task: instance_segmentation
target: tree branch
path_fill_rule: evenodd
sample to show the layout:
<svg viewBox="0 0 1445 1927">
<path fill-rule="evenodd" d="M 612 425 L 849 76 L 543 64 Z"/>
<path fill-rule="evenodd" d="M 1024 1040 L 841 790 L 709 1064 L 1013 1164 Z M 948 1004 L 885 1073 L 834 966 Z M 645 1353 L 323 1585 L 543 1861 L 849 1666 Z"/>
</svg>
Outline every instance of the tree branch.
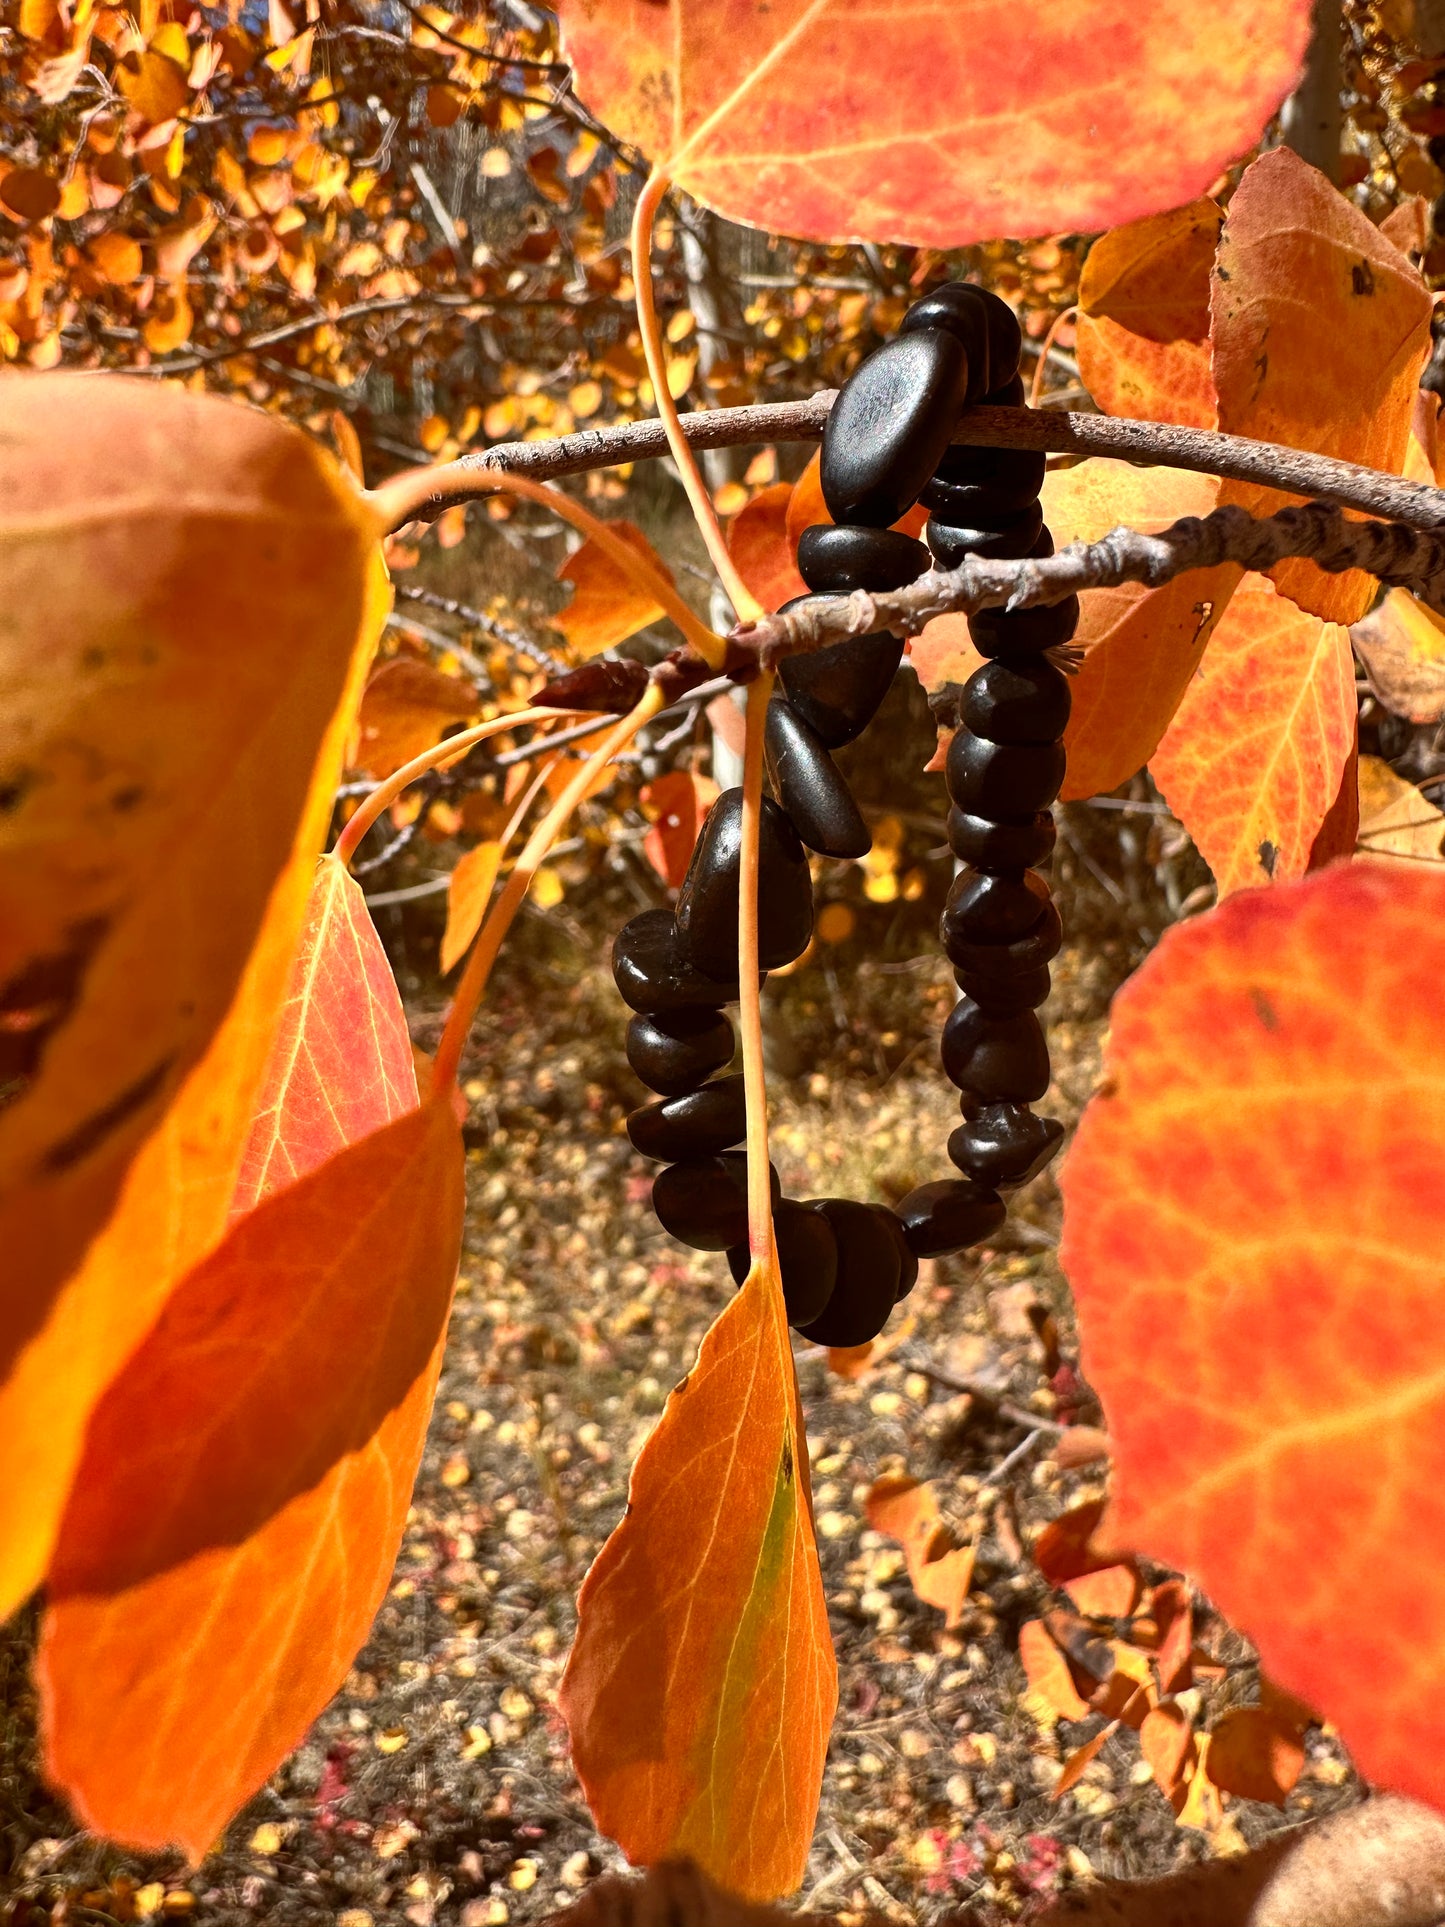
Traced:
<svg viewBox="0 0 1445 1927">
<path fill-rule="evenodd" d="M 964 411 L 955 440 L 970 445 L 1029 448 L 1168 466 L 1269 486 L 1425 530 L 1445 528 L 1445 492 L 1381 472 L 1276 444 L 1180 426 L 1064 411 L 978 406 Z M 501 470 L 541 481 L 667 454 L 662 422 L 650 420 L 578 432 L 555 440 L 501 443 L 437 469 L 437 492 L 424 511 L 429 516 L 469 497 L 467 474 Z M 694 412 L 682 418 L 687 441 L 698 450 L 753 444 L 818 441 L 836 391 L 824 391 L 803 400 Z"/>
</svg>

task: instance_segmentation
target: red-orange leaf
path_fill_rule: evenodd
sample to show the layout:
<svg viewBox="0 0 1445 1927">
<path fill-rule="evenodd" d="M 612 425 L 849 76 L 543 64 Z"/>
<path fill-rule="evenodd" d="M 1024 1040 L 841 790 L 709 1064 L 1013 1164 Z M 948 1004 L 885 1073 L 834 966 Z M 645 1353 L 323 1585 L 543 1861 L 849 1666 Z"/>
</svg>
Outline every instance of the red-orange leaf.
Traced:
<svg viewBox="0 0 1445 1927">
<path fill-rule="evenodd" d="M 1174 927 L 1114 1002 L 1105 1088 L 1087 1110 L 1064 1168 L 1064 1261 L 1079 1306 L 1085 1372 L 1104 1400 L 1115 1445 L 1116 1535 L 1196 1577 L 1211 1598 L 1256 1644 L 1271 1676 L 1336 1722 L 1366 1777 L 1424 1799 L 1445 1802 L 1438 1726 L 1445 1681 L 1445 1577 L 1434 1551 L 1445 1528 L 1445 1386 L 1439 1360 L 1438 1315 L 1445 1265 L 1445 878 L 1429 865 L 1345 864 L 1269 891 L 1242 891 L 1211 914 Z M 1341 1602 L 1339 1546 L 1370 1583 L 1366 1611 Z"/>
<path fill-rule="evenodd" d="M 776 610 L 787 600 L 807 593 L 806 585 L 796 567 L 793 548 L 788 539 L 788 510 L 794 494 L 793 484 L 779 483 L 760 489 L 727 525 L 727 546 L 743 580 L 766 611 Z"/>
<path fill-rule="evenodd" d="M 948 1628 L 959 1624 L 970 1587 L 975 1559 L 975 1548 L 958 1546 L 946 1527 L 931 1486 L 904 1475 L 885 1475 L 874 1482 L 865 1499 L 865 1514 L 871 1527 L 903 1545 L 910 1581 L 919 1599 L 944 1611 Z"/>
<path fill-rule="evenodd" d="M 1210 276 L 1223 215 L 1217 204 L 1206 198 L 1112 231 L 1093 244 L 1080 278 L 1076 338 L 1080 375 L 1097 404 L 1107 413 L 1212 428 L 1217 418 L 1208 340 Z"/>
<path fill-rule="evenodd" d="M 591 537 L 586 538 L 558 570 L 558 579 L 573 584 L 573 599 L 552 619 L 578 654 L 588 658 L 614 646 L 665 615 L 664 608 L 629 576 Z M 647 559 L 667 582 L 673 577 L 641 529 L 623 517 L 609 523 L 610 531 Z"/>
<path fill-rule="evenodd" d="M 1227 1708 L 1210 1729 L 1209 1776 L 1223 1792 L 1282 1806 L 1297 1782 L 1304 1764 L 1301 1721 L 1270 1707 Z"/>
<path fill-rule="evenodd" d="M 339 1685 L 368 1631 L 392 1569 L 430 1412 L 460 1243 L 463 1196 L 459 1127 L 447 1096 L 363 1139 L 256 1207 L 176 1290 L 157 1324 L 97 1408 L 50 1572 L 39 1660 L 46 1770 L 87 1826 L 148 1848 L 177 1842 L 194 1859 L 296 1744 Z"/>
<path fill-rule="evenodd" d="M 1084 592 L 1076 642 L 1088 652 L 1074 684 L 1072 714 L 1066 737 L 1069 765 L 1062 796 L 1071 800 L 1112 790 L 1148 762 L 1168 726 L 1242 570 L 1232 564 L 1190 572 L 1155 590 L 1136 584 Z M 1141 470 L 1113 460 L 1090 460 L 1046 477 L 1042 495 L 1045 518 L 1059 547 L 1076 540 L 1095 541 L 1120 524 L 1154 532 L 1181 516 L 1208 514 L 1215 504 L 1219 484 L 1212 479 L 1168 469 Z"/>
<path fill-rule="evenodd" d="M 474 720 L 480 708 L 476 687 L 470 681 L 445 673 L 409 656 L 396 656 L 378 665 L 367 684 L 358 720 L 358 743 L 352 758 L 354 766 L 382 779 L 439 742 L 448 724 Z"/>
<path fill-rule="evenodd" d="M 1042 1620 L 1028 1620 L 1020 1627 L 1019 1642 L 1020 1657 L 1030 1689 L 1041 1696 L 1059 1717 L 1072 1721 L 1088 1718 L 1089 1702 L 1080 1694 L 1067 1660 Z"/>
<path fill-rule="evenodd" d="M 335 856 L 327 855 L 320 862 L 254 1122 L 244 1152 L 231 1209 L 234 1218 L 418 1104 L 417 1080 L 408 1027 L 397 986 L 359 887 Z"/>
<path fill-rule="evenodd" d="M 955 0 L 921 0 L 883 16 L 870 0 L 564 0 L 558 11 L 581 97 L 599 117 L 672 171 L 682 187 L 732 219 L 808 238 L 898 240 L 945 248 L 995 236 L 1094 230 L 1183 202 L 1204 191 L 1223 165 L 1252 144 L 1296 76 L 1308 29 L 1308 0 L 1216 0 L 1208 9 L 1142 8 L 1125 0 L 1083 0 L 1063 10 L 1051 0 L 1024 0 L 1010 9 L 961 8 Z"/>
<path fill-rule="evenodd" d="M 1150 762 L 1155 780 L 1213 871 L 1221 896 L 1237 889 L 1304 875 L 1318 834 L 1336 798 L 1354 741 L 1356 706 L 1353 659 L 1347 630 L 1306 613 L 1259 575 L 1249 574 L 1235 591 L 1166 735 Z"/>
<path fill-rule="evenodd" d="M 1213 370 L 1223 431 L 1291 445 L 1399 474 L 1405 461 L 1418 379 L 1430 342 L 1430 297 L 1419 273 L 1356 207 L 1286 146 L 1270 150 L 1247 169 L 1231 202 L 1219 247 L 1213 293 Z M 1310 562 L 1291 560 L 1270 572 L 1282 590 L 1318 616 L 1345 624 L 1359 619 L 1370 605 L 1377 585 L 1360 571 L 1328 576 Z M 1219 498 L 1265 515 L 1294 499 L 1259 486 L 1227 482 Z"/>
<path fill-rule="evenodd" d="M 665 772 L 639 793 L 639 802 L 651 819 L 643 850 L 660 877 L 672 889 L 680 888 L 688 867 L 706 806 L 699 792 L 699 780 L 688 770 Z"/>
<path fill-rule="evenodd" d="M 440 948 L 440 964 L 443 975 L 451 970 L 470 946 L 486 912 L 500 870 L 503 853 L 502 844 L 493 838 L 474 846 L 460 857 L 452 870 L 448 886 L 447 920 Z"/>
<path fill-rule="evenodd" d="M 705 1337 L 695 1368 L 675 1390 L 633 1468 L 627 1513 L 587 1575 L 578 1600 L 578 1632 L 559 1693 L 576 1769 L 595 1819 L 637 1865 L 683 1854 L 748 1899 L 770 1899 L 797 1887 L 806 1864 L 836 1696 L 836 1675 L 806 1484 L 808 1463 L 781 1292 L 777 1278 L 756 1270 Z"/>
</svg>

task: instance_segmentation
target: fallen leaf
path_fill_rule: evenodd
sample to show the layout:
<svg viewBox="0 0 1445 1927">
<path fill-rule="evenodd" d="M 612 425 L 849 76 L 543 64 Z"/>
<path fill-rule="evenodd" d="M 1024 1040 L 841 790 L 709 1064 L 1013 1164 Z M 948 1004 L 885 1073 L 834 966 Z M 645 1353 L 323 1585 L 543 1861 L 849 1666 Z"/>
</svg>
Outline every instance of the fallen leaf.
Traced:
<svg viewBox="0 0 1445 1927">
<path fill-rule="evenodd" d="M 886 1475 L 874 1481 L 865 1499 L 865 1514 L 871 1527 L 902 1545 L 910 1581 L 919 1599 L 944 1611 L 948 1629 L 960 1623 L 971 1581 L 976 1549 L 957 1545 L 944 1522 L 931 1486 L 904 1475 Z"/>
<path fill-rule="evenodd" d="M 348 1148 L 255 1207 L 173 1293 L 158 1322 L 97 1407 L 51 1566 L 37 1663 L 46 1776 L 65 1792 L 82 1824 L 145 1849 L 177 1844 L 195 1861 L 297 1743 L 342 1682 L 391 1578 L 431 1408 L 460 1243 L 463 1202 L 461 1136 L 445 1094 Z"/>
<path fill-rule="evenodd" d="M 1095 1427 L 1084 1425 L 1066 1427 L 1049 1449 L 1049 1456 L 1061 1470 L 1073 1470 L 1107 1461 L 1111 1453 L 1111 1446 L 1107 1433 Z"/>
<path fill-rule="evenodd" d="M 1204 190 L 1225 164 L 1251 145 L 1296 78 L 1308 31 L 1308 0 L 1218 0 L 1206 12 L 1140 9 L 1121 0 L 1085 0 L 1065 11 L 1039 0 L 986 14 L 942 0 L 920 0 L 886 19 L 862 0 L 735 0 L 721 9 L 714 0 L 564 0 L 558 14 L 580 97 L 609 127 L 671 170 L 679 186 L 732 220 L 817 241 L 863 238 L 945 248 L 999 236 L 1093 231 L 1187 201 Z"/>
<path fill-rule="evenodd" d="M 1268 150 L 1247 169 L 1231 201 L 1218 252 L 1212 299 L 1212 352 L 1220 429 L 1399 474 L 1404 465 L 1418 380 L 1430 343 L 1430 296 L 1419 273 L 1362 212 L 1286 146 Z M 1357 570 L 1332 576 L 1297 558 L 1269 571 L 1277 586 L 1316 616 L 1348 624 L 1363 616 L 1376 591 L 1374 579 Z M 1298 498 L 1252 484 L 1225 482 L 1218 499 L 1266 516 Z"/>
<path fill-rule="evenodd" d="M 1073 685 L 1072 715 L 1065 737 L 1069 763 L 1062 794 L 1069 801 L 1111 791 L 1148 763 L 1172 719 L 1214 629 L 1243 573 L 1236 565 L 1187 572 L 1157 590 L 1136 584 L 1084 592 L 1076 644 L 1087 652 Z M 1206 516 L 1215 506 L 1219 485 L 1215 479 L 1164 468 L 1142 470 L 1114 460 L 1092 459 L 1046 476 L 1042 493 L 1044 515 L 1058 548 L 1072 541 L 1096 541 L 1121 524 L 1154 533 L 1182 516 Z"/>
<path fill-rule="evenodd" d="M 372 673 L 365 690 L 358 719 L 357 742 L 350 761 L 381 781 L 440 741 L 449 725 L 475 720 L 481 708 L 476 686 L 469 680 L 447 674 L 409 656 L 398 655 L 380 663 Z"/>
<path fill-rule="evenodd" d="M 743 580 L 765 610 L 774 611 L 791 598 L 807 594 L 807 586 L 796 567 L 794 546 L 788 542 L 788 508 L 794 492 L 792 483 L 779 483 L 760 489 L 727 526 L 727 547 Z"/>
<path fill-rule="evenodd" d="M 1360 856 L 1393 866 L 1435 865 L 1445 861 L 1445 813 L 1379 758 L 1363 755 L 1359 759 L 1360 816 L 1358 842 Z"/>
<path fill-rule="evenodd" d="M 1223 214 L 1216 203 L 1205 198 L 1117 229 L 1100 237 L 1091 248 L 1080 277 L 1076 337 L 1080 376 L 1099 408 L 1110 414 L 1208 428 L 1216 426 L 1217 412 L 1210 361 L 1210 277 Z"/>
<path fill-rule="evenodd" d="M 0 988 L 10 1100 L 0 1115 L 0 1234 L 8 1261 L 0 1305 L 0 1485 L 10 1496 L 0 1534 L 0 1618 L 40 1581 L 91 1405 L 152 1322 L 172 1283 L 221 1236 L 339 774 L 340 748 L 389 598 L 373 533 L 351 487 L 317 446 L 273 417 L 207 397 L 64 373 L 11 378 L 0 399 L 9 456 L 0 485 L 5 606 L 13 613 L 1 648 L 0 781 L 13 804 L 0 817 Z"/>
<path fill-rule="evenodd" d="M 1262 576 L 1251 572 L 1236 589 L 1149 767 L 1156 783 L 1213 872 L 1221 897 L 1241 888 L 1291 880 L 1306 873 L 1320 828 L 1334 802 L 1355 741 L 1356 696 L 1349 632 L 1303 611 Z"/>
<path fill-rule="evenodd" d="M 557 1699 L 571 1736 L 572 1760 L 597 1827 L 617 1841 L 634 1865 L 684 1855 L 746 1899 L 769 1899 L 797 1888 L 807 1862 L 836 1696 L 836 1673 L 806 1483 L 808 1462 L 781 1290 L 776 1274 L 757 1269 L 714 1323 L 692 1371 L 674 1391 L 633 1467 L 627 1513 L 594 1562 L 578 1597 L 578 1630 Z"/>
<path fill-rule="evenodd" d="M 1308 1719 L 1301 1722 L 1264 1707 L 1226 1709 L 1213 1724 L 1210 1731 L 1209 1772 L 1214 1784 L 1224 1792 L 1282 1807 L 1303 1771 L 1305 1756 L 1301 1732 Z"/>
<path fill-rule="evenodd" d="M 1068 1756 L 1050 1797 L 1057 1801 L 1082 1780 L 1086 1768 L 1094 1761 L 1117 1730 L 1118 1722 L 1111 1722 Z"/>
<path fill-rule="evenodd" d="M 332 854 L 320 860 L 253 1124 L 244 1149 L 230 1213 L 233 1220 L 375 1130 L 416 1108 L 419 1091 L 410 1038 L 400 994 L 360 887 Z"/>
<path fill-rule="evenodd" d="M 493 839 L 482 842 L 463 853 L 452 869 L 448 884 L 447 918 L 440 948 L 440 968 L 443 975 L 449 973 L 469 948 L 482 923 L 499 873 L 503 854 L 501 843 Z"/>
<path fill-rule="evenodd" d="M 1153 1708 L 1144 1718 L 1139 1729 L 1142 1755 L 1161 1791 L 1172 1802 L 1182 1798 L 1183 1789 L 1197 1754 L 1191 1722 L 1178 1706 L 1162 1705 Z"/>
<path fill-rule="evenodd" d="M 10 168 L 0 180 L 0 201 L 13 216 L 26 223 L 45 221 L 58 209 L 61 199 L 60 185 L 52 176 L 40 168 L 21 166 Z"/>
<path fill-rule="evenodd" d="M 1119 1619 L 1127 1618 L 1132 1612 L 1139 1596 L 1140 1584 L 1138 1573 L 1132 1566 L 1120 1564 L 1098 1569 L 1090 1573 L 1078 1575 L 1063 1582 L 1063 1587 L 1079 1611 L 1086 1616 Z"/>
<path fill-rule="evenodd" d="M 558 579 L 573 584 L 574 593 L 568 605 L 550 619 L 584 659 L 611 648 L 664 616 L 664 607 L 636 584 L 589 536 L 559 568 Z M 609 522 L 609 531 L 649 560 L 668 583 L 673 576 L 644 533 L 632 521 L 620 517 Z"/>
<path fill-rule="evenodd" d="M 1115 1553 L 1094 1543 L 1105 1514 L 1105 1502 L 1100 1499 L 1086 1501 L 1071 1508 L 1043 1528 L 1032 1548 L 1032 1556 L 1039 1573 L 1053 1586 L 1059 1586 L 1071 1579 L 1118 1564 Z"/>
<path fill-rule="evenodd" d="M 1211 1776 L 1210 1766 L 1213 1744 L 1211 1735 L 1199 1735 L 1195 1741 L 1196 1754 L 1192 1771 L 1188 1775 L 1183 1798 L 1174 1802 L 1177 1824 L 1192 1827 L 1212 1835 L 1219 1831 L 1224 1822 L 1223 1803 L 1220 1792 Z"/>
<path fill-rule="evenodd" d="M 1041 1620 L 1028 1620 L 1020 1627 L 1019 1640 L 1020 1658 L 1030 1689 L 1039 1695 L 1059 1717 L 1071 1721 L 1086 1719 L 1090 1712 L 1089 1702 L 1079 1691 L 1068 1661 Z"/>
<path fill-rule="evenodd" d="M 1388 710 L 1415 725 L 1431 725 L 1445 720 L 1445 621 L 1404 590 L 1394 590 L 1349 630 L 1352 643 L 1365 669 L 1372 690 Z"/>
<path fill-rule="evenodd" d="M 1065 1207 L 1062 1259 L 1079 1307 L 1084 1374 L 1101 1395 L 1115 1443 L 1112 1534 L 1195 1578 L 1285 1689 L 1328 1711 L 1366 1778 L 1441 1805 L 1445 1774 L 1436 1740 L 1445 1658 L 1430 1630 L 1445 1618 L 1445 1581 L 1431 1552 L 1442 1526 L 1445 1420 L 1437 1335 L 1445 1188 L 1445 876 L 1430 865 L 1342 864 L 1267 892 L 1242 891 L 1214 912 L 1174 926 L 1113 1002 L 1105 1084 L 1086 1111 L 1061 1176 Z M 1340 1611 L 1337 1562 L 1320 1554 L 1323 1544 L 1348 1545 L 1353 1568 L 1371 1575 L 1369 1614 Z"/>
</svg>

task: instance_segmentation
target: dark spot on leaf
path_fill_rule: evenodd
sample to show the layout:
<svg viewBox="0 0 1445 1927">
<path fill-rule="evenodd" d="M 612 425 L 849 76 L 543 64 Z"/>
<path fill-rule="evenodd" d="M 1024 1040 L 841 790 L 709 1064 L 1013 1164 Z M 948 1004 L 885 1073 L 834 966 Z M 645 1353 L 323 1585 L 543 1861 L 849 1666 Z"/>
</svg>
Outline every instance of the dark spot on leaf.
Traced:
<svg viewBox="0 0 1445 1927">
<path fill-rule="evenodd" d="M 114 793 L 111 799 L 112 808 L 118 812 L 124 813 L 134 809 L 143 799 L 146 793 L 142 784 L 131 784 Z"/>
<path fill-rule="evenodd" d="M 90 918 L 66 931 L 63 949 L 30 960 L 0 988 L 0 1106 L 18 1100 L 38 1072 L 49 1039 L 68 1018 L 81 993 L 88 967 L 109 926 L 106 918 Z"/>
<path fill-rule="evenodd" d="M 1375 291 L 1375 280 L 1368 262 L 1363 261 L 1351 267 L 1352 290 L 1354 294 L 1361 296 L 1373 295 Z"/>
<path fill-rule="evenodd" d="M 1219 280 L 1223 282 L 1228 282 L 1232 278 L 1227 269 L 1223 265 L 1216 264 L 1215 272 Z"/>
<path fill-rule="evenodd" d="M 52 1172 L 63 1171 L 84 1159 L 129 1118 L 146 1106 L 162 1087 L 175 1060 L 175 1053 L 170 1053 L 135 1081 L 107 1105 L 77 1126 L 68 1136 L 52 1146 L 43 1159 L 43 1168 Z"/>
<path fill-rule="evenodd" d="M 794 1473 L 794 1463 L 790 1437 L 785 1436 L 783 1443 L 782 1470 L 784 1483 L 790 1486 L 793 1481 Z"/>
<path fill-rule="evenodd" d="M 1273 1004 L 1263 991 L 1252 987 L 1250 993 L 1258 1018 L 1265 1029 L 1272 1032 L 1277 1031 L 1279 1027 L 1279 1016 Z"/>
<path fill-rule="evenodd" d="M 12 776 L 0 779 L 0 816 L 18 809 L 38 779 L 36 771 L 22 770 Z"/>
<path fill-rule="evenodd" d="M 86 670 L 98 670 L 103 667 L 107 659 L 107 653 L 102 647 L 92 644 L 83 651 L 80 660 L 81 667 Z"/>
<path fill-rule="evenodd" d="M 1280 852 L 1270 840 L 1266 839 L 1258 846 L 1257 854 L 1260 865 L 1268 876 L 1272 879 L 1275 873 Z"/>
</svg>

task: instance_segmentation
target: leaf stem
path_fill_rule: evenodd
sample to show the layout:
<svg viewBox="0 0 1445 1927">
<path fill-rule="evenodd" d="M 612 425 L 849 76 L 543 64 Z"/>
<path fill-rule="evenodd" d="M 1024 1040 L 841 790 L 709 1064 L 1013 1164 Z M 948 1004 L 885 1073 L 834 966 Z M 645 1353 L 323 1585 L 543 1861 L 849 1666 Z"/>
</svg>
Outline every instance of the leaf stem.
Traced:
<svg viewBox="0 0 1445 1927">
<path fill-rule="evenodd" d="M 747 698 L 739 888 L 739 945 L 740 1025 L 746 1105 L 749 1239 L 754 1268 L 770 1261 L 772 1246 L 771 1182 L 760 1001 L 758 888 L 763 751 L 766 711 L 775 677 L 766 671 L 749 685 Z"/>
<path fill-rule="evenodd" d="M 635 303 L 646 362 L 667 444 L 678 469 L 698 527 L 715 568 L 741 622 L 762 614 L 762 607 L 741 578 L 729 552 L 712 501 L 683 428 L 669 388 L 666 353 L 658 321 L 651 267 L 652 235 L 657 209 L 669 185 L 670 176 L 663 168 L 654 168 L 643 188 L 635 208 L 631 233 Z"/>
<path fill-rule="evenodd" d="M 626 542 L 613 529 L 559 489 L 503 470 L 467 467 L 461 461 L 401 472 L 364 494 L 379 516 L 383 533 L 392 532 L 434 505 L 438 494 L 453 502 L 500 493 L 512 493 L 548 508 L 590 538 L 635 586 L 658 602 L 700 656 L 714 669 L 722 668 L 726 644 L 693 613 L 670 580 L 648 558 Z"/>
<path fill-rule="evenodd" d="M 576 807 L 589 789 L 594 778 L 663 706 L 663 691 L 655 684 L 650 686 L 634 709 L 616 725 L 567 785 L 528 839 L 502 891 L 489 912 L 474 943 L 445 1025 L 433 1066 L 433 1090 L 435 1094 L 455 1085 L 466 1038 L 484 993 L 495 959 L 536 873 Z"/>
<path fill-rule="evenodd" d="M 332 853 L 347 869 L 363 839 L 379 818 L 410 783 L 435 768 L 446 768 L 478 743 L 526 724 L 550 722 L 573 712 L 550 707 L 534 707 L 486 721 L 446 739 L 412 759 L 372 789 L 340 832 Z"/>
</svg>

